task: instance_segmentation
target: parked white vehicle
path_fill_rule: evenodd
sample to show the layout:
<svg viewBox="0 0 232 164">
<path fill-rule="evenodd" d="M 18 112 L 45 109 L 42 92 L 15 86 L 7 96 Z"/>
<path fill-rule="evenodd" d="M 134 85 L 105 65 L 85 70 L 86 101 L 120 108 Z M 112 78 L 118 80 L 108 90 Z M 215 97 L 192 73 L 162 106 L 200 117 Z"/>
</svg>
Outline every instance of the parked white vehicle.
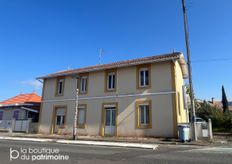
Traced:
<svg viewBox="0 0 232 164">
<path fill-rule="evenodd" d="M 207 123 L 205 120 L 199 117 L 196 117 L 195 120 L 196 123 Z"/>
</svg>

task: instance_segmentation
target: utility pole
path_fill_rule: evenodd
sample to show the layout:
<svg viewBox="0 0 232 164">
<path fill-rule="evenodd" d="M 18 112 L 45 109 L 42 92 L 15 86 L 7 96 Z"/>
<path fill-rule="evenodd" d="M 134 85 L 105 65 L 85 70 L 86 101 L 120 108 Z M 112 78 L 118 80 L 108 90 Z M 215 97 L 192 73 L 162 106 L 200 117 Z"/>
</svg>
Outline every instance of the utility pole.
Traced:
<svg viewBox="0 0 232 164">
<path fill-rule="evenodd" d="M 78 103 L 79 89 L 76 89 L 76 97 L 75 101 L 76 99 L 75 104 L 75 112 L 74 116 L 73 129 L 73 140 L 76 140 L 77 130 L 77 119 L 78 107 Z"/>
<path fill-rule="evenodd" d="M 189 44 L 188 27 L 187 21 L 187 17 L 185 4 L 184 0 L 182 0 L 182 5 L 184 20 L 185 39 L 186 43 L 187 57 L 187 61 L 189 76 L 189 81 L 190 93 L 191 109 L 191 121 L 192 125 L 193 129 L 192 127 L 193 140 L 196 141 L 197 141 L 197 136 L 196 125 L 196 121 L 195 117 L 196 119 L 195 109 L 194 98 L 194 94 L 192 80 L 192 75 L 191 64 L 191 60 Z"/>
</svg>

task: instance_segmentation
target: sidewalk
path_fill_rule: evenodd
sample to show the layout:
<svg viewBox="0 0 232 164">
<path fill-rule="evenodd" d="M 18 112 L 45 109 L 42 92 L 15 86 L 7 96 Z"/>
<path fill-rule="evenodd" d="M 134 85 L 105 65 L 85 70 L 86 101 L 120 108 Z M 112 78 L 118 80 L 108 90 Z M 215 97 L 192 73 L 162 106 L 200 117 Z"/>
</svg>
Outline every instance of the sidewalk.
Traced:
<svg viewBox="0 0 232 164">
<path fill-rule="evenodd" d="M 63 139 L 39 138 L 26 137 L 20 136 L 22 137 L 10 136 L 12 137 L 6 136 L 0 136 L 0 140 L 5 140 L 22 141 L 26 141 L 41 142 L 45 142 L 50 143 L 48 142 L 56 143 L 69 144 L 86 145 L 106 146 L 115 147 L 133 148 L 151 149 L 155 150 L 160 146 L 157 144 L 140 143 L 126 142 L 120 142 L 102 141 L 84 140 L 77 140 Z"/>
<path fill-rule="evenodd" d="M 123 137 L 111 137 L 89 136 L 77 136 L 75 141 L 72 140 L 72 136 L 68 135 L 48 135 L 36 134 L 14 133 L 0 133 L 0 139 L 17 140 L 33 141 L 46 142 L 68 143 L 79 144 L 94 145 L 111 146 L 130 147 L 145 148 L 149 148 L 154 149 L 154 145 L 175 145 L 196 146 L 208 146 L 212 144 L 212 142 L 211 141 L 203 140 L 196 142 L 180 142 L 176 139 L 158 138 L 151 138 L 153 137 L 147 138 Z"/>
</svg>

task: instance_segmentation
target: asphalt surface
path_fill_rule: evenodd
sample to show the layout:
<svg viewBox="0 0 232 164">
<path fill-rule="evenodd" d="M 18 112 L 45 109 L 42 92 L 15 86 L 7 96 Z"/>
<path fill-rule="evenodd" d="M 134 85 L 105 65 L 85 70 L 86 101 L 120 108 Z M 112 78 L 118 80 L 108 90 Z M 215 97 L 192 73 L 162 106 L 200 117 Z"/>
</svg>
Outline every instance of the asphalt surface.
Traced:
<svg viewBox="0 0 232 164">
<path fill-rule="evenodd" d="M 212 164 L 216 163 L 221 164 L 228 163 L 232 164 L 232 149 L 231 145 L 226 145 L 222 147 L 201 147 L 179 146 L 170 146 L 164 145 L 160 146 L 158 150 L 128 148 L 107 147 L 99 146 L 74 145 L 70 144 L 46 143 L 35 142 L 21 141 L 12 141 L 0 140 L 0 164 L 12 164 L 16 163 L 18 164 L 31 163 L 35 164 L 39 163 L 46 164 L 73 164 L 77 163 L 90 164 L 105 164 L 112 163 L 117 164 L 121 163 L 136 164 L 149 164 L 158 163 L 173 164 L 177 163 L 192 164 L 194 163 L 201 164 L 199 163 Z M 43 158 L 49 158 L 46 160 L 40 160 Z M 10 162 L 10 154 L 12 159 Z"/>
</svg>

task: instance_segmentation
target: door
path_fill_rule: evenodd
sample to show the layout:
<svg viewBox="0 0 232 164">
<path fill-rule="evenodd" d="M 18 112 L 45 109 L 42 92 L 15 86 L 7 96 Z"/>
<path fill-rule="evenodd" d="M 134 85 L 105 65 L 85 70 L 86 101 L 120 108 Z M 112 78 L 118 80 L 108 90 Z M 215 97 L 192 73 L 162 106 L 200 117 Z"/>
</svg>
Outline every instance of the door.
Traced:
<svg viewBox="0 0 232 164">
<path fill-rule="evenodd" d="M 59 128 L 62 128 L 64 126 L 65 120 L 65 109 L 63 108 L 57 108 L 55 112 L 55 116 L 54 129 L 53 133 L 58 133 Z"/>
<path fill-rule="evenodd" d="M 114 136 L 116 131 L 116 108 L 114 107 L 107 107 L 109 108 L 105 108 L 105 132 L 104 130 L 105 136 Z"/>
</svg>

